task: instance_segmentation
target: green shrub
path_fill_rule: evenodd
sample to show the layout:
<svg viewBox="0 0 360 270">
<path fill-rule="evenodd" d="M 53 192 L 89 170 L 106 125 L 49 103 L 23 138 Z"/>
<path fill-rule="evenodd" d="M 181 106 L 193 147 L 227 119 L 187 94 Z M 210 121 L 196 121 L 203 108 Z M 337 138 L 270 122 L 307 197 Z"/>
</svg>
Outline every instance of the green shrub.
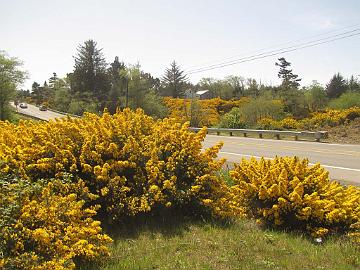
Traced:
<svg viewBox="0 0 360 270">
<path fill-rule="evenodd" d="M 346 109 L 357 106 L 358 107 L 360 107 L 360 93 L 352 92 L 347 92 L 343 94 L 340 97 L 330 101 L 329 103 L 329 107 L 335 109 Z"/>
<path fill-rule="evenodd" d="M 239 128 L 239 129 L 243 128 L 247 128 L 247 126 L 244 120 L 243 120 L 241 112 L 239 108 L 235 107 L 231 109 L 231 111 L 222 116 L 218 125 L 219 127 L 224 128 Z"/>
</svg>

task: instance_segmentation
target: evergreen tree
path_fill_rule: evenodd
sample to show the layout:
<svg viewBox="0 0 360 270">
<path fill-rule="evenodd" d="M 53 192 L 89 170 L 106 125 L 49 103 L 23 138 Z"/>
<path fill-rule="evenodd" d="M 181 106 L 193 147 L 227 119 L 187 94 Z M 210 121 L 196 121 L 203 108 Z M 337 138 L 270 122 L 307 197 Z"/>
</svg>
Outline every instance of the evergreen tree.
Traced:
<svg viewBox="0 0 360 270">
<path fill-rule="evenodd" d="M 290 89 L 291 88 L 297 88 L 301 85 L 298 83 L 302 80 L 299 78 L 298 79 L 298 75 L 293 74 L 292 69 L 290 69 L 291 63 L 286 61 L 286 59 L 282 57 L 278 59 L 279 63 L 275 63 L 275 65 L 280 67 L 280 69 L 278 73 L 278 76 L 281 80 L 282 78 L 282 87 L 285 91 Z"/>
<path fill-rule="evenodd" d="M 118 55 L 117 57 L 116 55 L 114 62 L 110 64 L 110 67 L 108 71 L 110 75 L 111 85 L 110 91 L 108 97 L 107 107 L 110 113 L 116 113 L 116 109 L 121 107 L 121 97 L 124 96 L 124 92 L 126 87 L 126 79 L 123 75 L 126 68 L 124 63 L 119 61 Z"/>
<path fill-rule="evenodd" d="M 105 101 L 107 100 L 107 96 L 110 89 L 110 79 L 108 75 L 107 68 L 107 64 L 104 57 L 102 50 L 97 48 L 97 43 L 93 40 L 86 40 L 83 45 L 79 45 L 77 49 L 77 55 L 74 57 L 75 61 L 74 72 L 70 76 L 71 89 L 73 93 L 76 93 L 81 96 L 83 95 L 88 96 L 89 94 L 100 103 L 99 110 L 103 109 Z"/>
<path fill-rule="evenodd" d="M 186 83 L 187 79 L 187 77 L 174 60 L 171 64 L 170 68 L 167 68 L 163 77 L 162 78 L 162 82 L 168 94 L 166 94 L 175 98 L 182 97 L 184 96 L 184 87 Z"/>
<path fill-rule="evenodd" d="M 44 96 L 40 84 L 35 81 L 34 81 L 32 85 L 31 95 L 33 100 L 34 100 L 37 105 L 41 104 L 43 101 Z"/>
<path fill-rule="evenodd" d="M 326 92 L 328 97 L 331 98 L 337 98 L 347 90 L 347 87 L 346 82 L 342 75 L 339 73 L 338 73 L 334 75 L 330 81 L 326 86 Z"/>
<path fill-rule="evenodd" d="M 53 71 L 53 76 L 49 78 L 49 85 L 50 87 L 54 87 L 54 83 L 58 80 L 57 74 L 54 72 Z"/>
<path fill-rule="evenodd" d="M 51 104 L 53 104 L 54 96 L 55 94 L 53 88 L 50 87 L 46 81 L 45 80 L 43 86 L 41 86 L 36 82 L 35 81 L 32 85 L 32 94 L 31 92 L 32 97 L 37 105 L 40 105 L 44 103 L 48 106 Z"/>
<path fill-rule="evenodd" d="M 348 81 L 347 83 L 347 87 L 350 92 L 360 92 L 360 84 L 359 80 L 352 75 Z"/>
<path fill-rule="evenodd" d="M 296 117 L 301 117 L 306 116 L 307 112 L 307 107 L 306 107 L 304 94 L 298 90 L 300 83 L 301 79 L 297 75 L 293 73 L 292 69 L 290 69 L 291 63 L 286 61 L 284 57 L 278 59 L 279 63 L 275 63 L 275 65 L 281 67 L 278 73 L 278 77 L 282 80 L 282 84 L 278 87 L 274 88 L 275 92 L 275 96 L 281 99 L 285 105 L 285 111 L 290 113 Z"/>
</svg>

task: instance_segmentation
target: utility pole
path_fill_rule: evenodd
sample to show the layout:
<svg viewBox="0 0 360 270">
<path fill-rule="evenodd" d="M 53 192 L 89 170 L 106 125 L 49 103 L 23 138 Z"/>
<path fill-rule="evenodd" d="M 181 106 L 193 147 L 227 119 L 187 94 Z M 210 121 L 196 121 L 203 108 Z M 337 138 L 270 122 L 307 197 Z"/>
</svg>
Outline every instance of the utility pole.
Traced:
<svg viewBox="0 0 360 270">
<path fill-rule="evenodd" d="M 128 107 L 129 93 L 129 80 L 133 79 L 132 78 L 132 76 L 130 70 L 128 70 L 126 74 L 126 105 L 125 103 L 126 107 Z"/>
<path fill-rule="evenodd" d="M 129 78 L 127 75 L 126 80 L 127 84 L 126 85 L 126 102 L 125 106 L 127 109 L 128 105 L 128 90 L 129 82 Z"/>
</svg>

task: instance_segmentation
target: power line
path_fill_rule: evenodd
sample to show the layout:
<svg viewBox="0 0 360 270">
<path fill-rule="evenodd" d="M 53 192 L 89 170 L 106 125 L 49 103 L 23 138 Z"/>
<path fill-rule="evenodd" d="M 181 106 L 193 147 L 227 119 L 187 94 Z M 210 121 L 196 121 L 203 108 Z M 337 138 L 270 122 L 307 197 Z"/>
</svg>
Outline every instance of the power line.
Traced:
<svg viewBox="0 0 360 270">
<path fill-rule="evenodd" d="M 263 53 L 241 58 L 231 61 L 224 62 L 216 65 L 212 65 L 205 67 L 188 71 L 187 75 L 193 74 L 206 71 L 220 68 L 237 64 L 265 58 L 273 56 L 298 50 L 319 45 L 328 43 L 347 38 L 354 36 L 360 35 L 360 32 L 349 34 L 352 32 L 359 31 L 360 29 L 349 31 L 345 33 L 334 35 L 330 37 L 312 41 L 301 44 L 288 47 L 276 50 Z M 344 34 L 348 34 L 349 35 L 344 36 Z"/>
<path fill-rule="evenodd" d="M 326 35 L 346 29 L 360 26 L 360 23 L 356 23 L 358 24 L 354 24 L 336 29 L 328 31 L 318 34 L 305 37 L 290 41 L 284 42 L 274 45 L 262 48 L 262 49 L 253 50 L 246 53 L 243 53 L 228 57 L 221 59 L 208 62 L 201 65 L 194 65 L 189 67 L 184 71 L 192 71 L 196 69 L 200 69 L 202 65 L 203 66 L 213 65 L 220 64 L 225 61 L 228 60 L 245 55 L 256 53 L 259 53 L 265 50 L 279 47 L 288 44 L 295 43 L 301 41 L 318 37 Z"/>
<path fill-rule="evenodd" d="M 204 69 L 205 68 L 215 67 L 216 66 L 226 64 L 235 62 L 249 58 L 251 58 L 264 55 L 271 53 L 275 53 L 276 52 L 290 49 L 305 45 L 314 43 L 319 42 L 340 36 L 343 36 L 351 33 L 356 32 L 360 30 L 360 28 L 358 28 L 356 29 L 338 34 L 334 35 L 328 37 L 310 41 L 287 47 L 274 50 L 266 52 L 241 58 L 236 59 L 231 61 L 226 61 L 215 65 L 205 66 L 206 67 L 190 70 L 188 70 L 188 72 L 192 72 Z"/>
</svg>

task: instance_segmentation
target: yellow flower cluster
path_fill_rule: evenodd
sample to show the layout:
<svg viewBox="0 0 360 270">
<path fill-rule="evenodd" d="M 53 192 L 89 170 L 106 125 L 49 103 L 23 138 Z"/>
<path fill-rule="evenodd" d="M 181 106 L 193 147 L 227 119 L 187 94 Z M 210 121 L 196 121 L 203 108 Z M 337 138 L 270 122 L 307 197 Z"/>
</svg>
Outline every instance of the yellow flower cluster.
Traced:
<svg viewBox="0 0 360 270">
<path fill-rule="evenodd" d="M 84 208 L 84 201 L 77 198 L 87 190 L 82 183 L 76 184 L 64 184 L 59 181 L 53 181 L 43 186 L 20 180 L 10 182 L 1 181 L 0 190 L 1 195 L 0 200 L 0 269 L 34 269 L 39 270 L 56 269 L 60 270 L 75 269 L 75 261 L 91 261 L 109 255 L 108 244 L 113 240 L 102 232 L 99 222 L 92 218 L 96 213 L 96 207 Z M 79 195 L 68 191 L 82 189 Z"/>
<path fill-rule="evenodd" d="M 301 124 L 303 127 L 311 129 L 311 128 L 315 128 L 327 126 L 335 126 L 343 124 L 353 120 L 356 118 L 360 117 L 360 108 L 358 107 L 354 107 L 348 109 L 340 110 L 330 109 L 323 112 L 316 112 L 311 115 L 311 117 L 301 120 Z"/>
<path fill-rule="evenodd" d="M 226 194 L 228 187 L 216 174 L 225 160 L 215 160 L 221 143 L 202 152 L 202 142 L 206 134 L 206 128 L 195 134 L 188 130 L 188 124 L 179 124 L 173 119 L 155 120 L 148 116 L 141 110 L 133 111 L 127 109 L 114 115 L 105 113 L 101 116 L 89 114 L 79 120 L 70 118 L 43 123 L 21 122 L 18 126 L 7 123 L 0 123 L 0 162 L 0 169 L 3 173 L 18 174 L 23 178 L 35 181 L 40 178 L 60 178 L 67 173 L 71 173 L 76 181 L 82 178 L 90 192 L 100 197 L 93 203 L 101 205 L 101 214 L 106 211 L 112 219 L 125 215 L 134 215 L 140 212 L 148 212 L 157 207 L 182 206 L 200 204 L 210 207 L 217 215 L 228 215 L 230 211 L 237 211 L 235 205 L 226 205 L 224 198 L 230 199 Z"/>
<path fill-rule="evenodd" d="M 323 112 L 318 112 L 312 113 L 310 117 L 299 120 L 294 119 L 289 117 L 281 120 L 275 120 L 271 118 L 266 118 L 260 119 L 257 123 L 257 127 L 265 129 L 275 129 L 279 130 L 286 129 L 315 129 L 320 127 L 331 126 L 337 126 L 348 122 L 360 117 L 360 108 L 356 107 L 343 110 L 336 110 L 330 109 Z"/>
<path fill-rule="evenodd" d="M 191 117 L 195 117 L 198 118 L 199 126 L 213 126 L 218 124 L 221 115 L 230 111 L 234 107 L 239 107 L 250 101 L 249 98 L 243 98 L 236 100 L 223 100 L 218 97 L 216 98 L 204 100 L 195 100 L 199 107 L 195 110 L 191 108 L 191 99 L 187 99 L 171 98 L 167 97 L 163 99 L 165 104 L 169 110 L 169 117 L 176 119 L 179 123 L 184 123 L 191 120 Z"/>
<path fill-rule="evenodd" d="M 258 161 L 254 158 L 248 161 L 244 160 L 233 169 L 230 174 L 234 178 L 235 184 L 232 188 L 233 193 L 238 195 L 238 197 L 247 208 L 248 214 L 253 216 L 261 222 L 274 225 L 307 230 L 314 236 L 319 237 L 338 230 L 349 230 L 353 226 L 355 231 L 360 221 L 360 188 L 352 186 L 343 187 L 338 182 L 330 182 L 328 176 L 328 172 L 318 164 L 314 166 L 309 166 L 307 159 L 300 160 L 296 157 L 277 158 L 273 160 L 268 160 L 262 159 Z M 356 236 L 356 230 L 353 235 Z"/>
</svg>

